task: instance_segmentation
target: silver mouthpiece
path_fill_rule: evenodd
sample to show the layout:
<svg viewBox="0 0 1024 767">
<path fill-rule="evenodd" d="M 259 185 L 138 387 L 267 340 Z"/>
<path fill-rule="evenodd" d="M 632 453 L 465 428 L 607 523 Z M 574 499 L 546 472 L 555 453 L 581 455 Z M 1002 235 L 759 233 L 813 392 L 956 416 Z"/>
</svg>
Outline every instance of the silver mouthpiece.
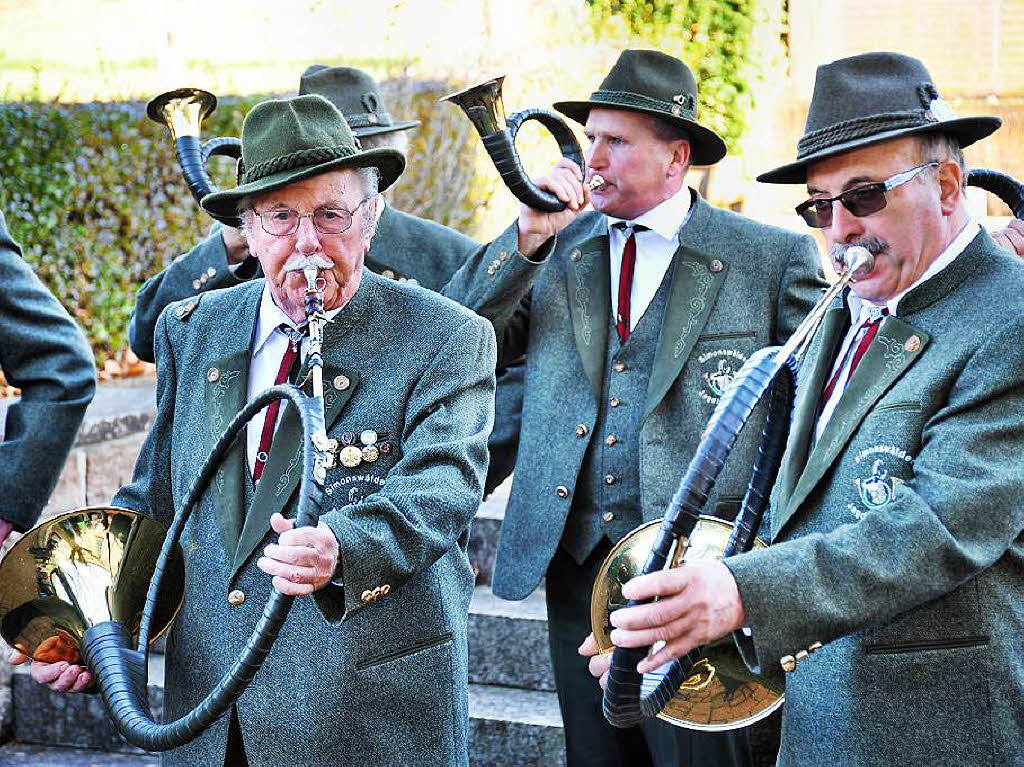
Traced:
<svg viewBox="0 0 1024 767">
<path fill-rule="evenodd" d="M 587 187 L 591 190 L 595 190 L 606 184 L 605 179 L 599 174 L 594 174 L 587 183 Z"/>
<path fill-rule="evenodd" d="M 843 264 L 845 269 L 852 277 L 863 276 L 868 273 L 873 269 L 875 258 L 868 249 L 862 246 L 852 246 L 847 248 L 843 255 Z"/>
</svg>

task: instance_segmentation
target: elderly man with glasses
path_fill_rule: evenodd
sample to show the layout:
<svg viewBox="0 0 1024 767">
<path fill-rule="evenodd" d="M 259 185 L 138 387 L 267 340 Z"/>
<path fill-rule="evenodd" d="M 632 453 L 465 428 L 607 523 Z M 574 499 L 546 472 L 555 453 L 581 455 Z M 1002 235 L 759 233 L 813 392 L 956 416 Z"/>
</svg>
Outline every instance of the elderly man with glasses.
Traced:
<svg viewBox="0 0 1024 767">
<path fill-rule="evenodd" d="M 666 646 L 640 664 L 642 671 L 739 628 L 738 643 L 751 670 L 786 677 L 786 701 L 780 765 L 1020 764 L 1024 731 L 1024 601 L 1024 507 L 1019 498 L 1024 481 L 1024 314 L 1019 297 L 1024 265 L 998 248 L 967 212 L 963 148 L 993 132 L 1001 123 L 994 117 L 957 118 L 940 96 L 921 61 L 893 53 L 871 53 L 820 66 L 797 161 L 761 175 L 762 182 L 806 184 L 810 198 L 796 209 L 809 225 L 822 229 L 836 263 L 851 245 L 867 247 L 875 262 L 829 310 L 801 372 L 792 428 L 772 502 L 772 547 L 715 563 L 691 565 L 635 579 L 622 589 L 629 598 L 661 597 L 658 603 L 616 611 L 612 639 L 618 646 L 646 646 L 665 638 Z M 590 663 L 596 677 L 607 671 L 607 659 L 597 656 Z"/>
<path fill-rule="evenodd" d="M 269 659 L 230 713 L 193 742 L 164 755 L 164 764 L 285 765 L 467 765 L 468 710 L 467 615 L 474 579 L 466 554 L 469 522 L 480 504 L 493 414 L 495 342 L 491 324 L 433 292 L 376 275 L 364 266 L 376 220 L 367 202 L 397 179 L 406 162 L 394 149 L 360 150 L 339 111 L 319 95 L 305 95 L 255 106 L 245 121 L 241 142 L 246 172 L 238 188 L 204 197 L 202 206 L 216 217 L 242 216 L 249 250 L 259 259 L 265 278 L 171 304 L 155 326 L 158 412 L 132 480 L 112 501 L 169 522 L 212 445 L 236 410 L 274 383 L 305 380 L 304 289 L 303 266 L 320 268 L 328 319 L 323 345 L 327 434 L 342 444 L 339 465 L 327 471 L 318 527 L 292 528 L 299 479 L 295 456 L 303 438 L 294 408 L 267 408 L 235 443 L 186 527 L 181 541 L 186 563 L 184 604 L 168 638 L 164 711 L 169 720 L 195 707 L 231 666 L 260 616 L 271 589 L 312 599 L 297 600 Z M 32 676 L 60 690 L 80 690 L 91 681 L 79 666 L 35 664 Z"/>
</svg>

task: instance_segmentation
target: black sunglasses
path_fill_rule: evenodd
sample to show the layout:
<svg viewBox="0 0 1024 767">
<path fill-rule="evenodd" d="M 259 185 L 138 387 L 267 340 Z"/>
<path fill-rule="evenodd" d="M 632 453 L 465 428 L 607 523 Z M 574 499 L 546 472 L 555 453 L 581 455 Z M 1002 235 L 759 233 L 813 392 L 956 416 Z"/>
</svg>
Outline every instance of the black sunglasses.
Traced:
<svg viewBox="0 0 1024 767">
<path fill-rule="evenodd" d="M 795 210 L 809 226 L 816 228 L 824 228 L 831 225 L 833 216 L 833 202 L 838 201 L 855 216 L 862 217 L 878 212 L 886 207 L 885 193 L 911 180 L 925 169 L 939 165 L 939 161 L 932 161 L 897 174 L 883 181 L 858 187 L 831 198 L 815 198 L 809 199 L 797 206 Z"/>
</svg>

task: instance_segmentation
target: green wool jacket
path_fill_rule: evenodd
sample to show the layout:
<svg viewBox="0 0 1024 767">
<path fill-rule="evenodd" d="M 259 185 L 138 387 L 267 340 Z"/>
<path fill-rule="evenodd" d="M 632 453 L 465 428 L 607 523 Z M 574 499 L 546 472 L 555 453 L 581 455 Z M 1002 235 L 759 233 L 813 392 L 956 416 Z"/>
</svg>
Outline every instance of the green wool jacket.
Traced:
<svg viewBox="0 0 1024 767">
<path fill-rule="evenodd" d="M 495 342 L 489 323 L 424 288 L 385 279 L 364 269 L 360 288 L 325 330 L 326 429 L 334 439 L 372 429 L 390 446 L 374 461 L 328 470 L 321 519 L 339 540 L 342 585 L 329 585 L 310 598 L 298 598 L 266 663 L 237 705 L 250 765 L 465 765 L 468 759 L 467 613 L 474 580 L 466 552 L 469 524 L 481 500 L 493 414 Z M 271 590 L 271 580 L 254 563 L 275 538 L 268 521 L 276 510 L 293 517 L 302 437 L 293 407 L 286 407 L 248 514 L 243 503 L 247 475 L 243 439 L 236 442 L 184 530 L 185 602 L 168 638 L 165 716 L 177 717 L 198 703 L 233 663 L 258 620 Z M 218 435 L 246 401 L 251 342 L 264 281 L 259 279 L 231 289 L 214 291 L 169 306 L 157 322 L 158 411 L 139 458 L 132 484 L 122 489 L 112 502 L 170 522 Z M 225 716 L 197 740 L 164 756 L 166 765 L 222 764 L 229 723 Z M 235 588 L 245 593 L 245 602 L 232 607 L 225 597 Z"/>
<path fill-rule="evenodd" d="M 516 224 L 467 262 L 449 284 L 445 293 L 493 321 L 499 341 L 499 357 L 525 355 L 526 364 L 520 444 L 511 494 L 501 532 L 493 582 L 495 594 L 511 599 L 523 599 L 538 586 L 560 541 L 589 441 L 607 438 L 594 431 L 605 368 L 610 311 L 607 218 L 593 211 L 584 213 L 544 246 L 536 263 L 518 253 Z M 641 513 L 645 522 L 663 516 L 718 398 L 714 376 L 728 367 L 734 373 L 753 350 L 784 341 L 811 307 L 824 284 L 819 270 L 817 248 L 811 238 L 757 223 L 709 205 L 695 194 L 695 207 L 680 236 L 666 309 L 645 396 L 618 406 L 642 408 L 639 455 Z M 706 509 L 727 520 L 734 517 L 744 492 L 759 440 L 757 426 L 744 431 Z"/>
<path fill-rule="evenodd" d="M 17 531 L 25 532 L 34 524 L 53 491 L 95 388 L 95 369 L 92 353 L 83 335 L 67 312 L 49 292 L 22 257 L 20 247 L 9 237 L 4 217 L 0 211 L 0 367 L 8 383 L 22 390 L 21 398 L 7 408 L 5 422 L 0 429 L 0 517 L 12 523 Z"/>
<path fill-rule="evenodd" d="M 811 443 L 818 401 L 850 319 L 845 302 L 837 301 L 829 311 L 802 369 L 791 435 L 773 499 L 772 547 L 726 560 L 737 582 L 753 638 L 741 647 L 751 668 L 780 675 L 780 659 L 820 642 L 825 645 L 786 675 L 786 704 L 780 765 L 1004 765 L 1024 763 L 1024 503 L 1020 500 L 1024 479 L 1024 317 L 1020 297 L 1024 264 L 999 250 L 983 231 L 947 268 L 909 292 L 880 327 L 816 445 Z"/>
</svg>

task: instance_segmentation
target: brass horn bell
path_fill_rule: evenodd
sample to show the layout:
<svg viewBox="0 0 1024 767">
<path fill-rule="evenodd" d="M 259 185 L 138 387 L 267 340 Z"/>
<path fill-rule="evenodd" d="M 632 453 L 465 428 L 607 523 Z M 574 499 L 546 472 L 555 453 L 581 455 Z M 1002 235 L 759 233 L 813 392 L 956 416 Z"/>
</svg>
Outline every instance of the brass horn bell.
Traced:
<svg viewBox="0 0 1024 767">
<path fill-rule="evenodd" d="M 83 664 L 80 644 L 87 629 L 106 621 L 118 621 L 136 639 L 151 578 L 167 531 L 160 523 L 136 512 L 112 506 L 94 506 L 64 514 L 34 527 L 14 545 L 0 564 L 0 634 L 8 644 L 37 661 Z M 168 628 L 182 605 L 185 569 L 179 548 L 166 567 L 154 618 L 152 644 Z"/>
</svg>

